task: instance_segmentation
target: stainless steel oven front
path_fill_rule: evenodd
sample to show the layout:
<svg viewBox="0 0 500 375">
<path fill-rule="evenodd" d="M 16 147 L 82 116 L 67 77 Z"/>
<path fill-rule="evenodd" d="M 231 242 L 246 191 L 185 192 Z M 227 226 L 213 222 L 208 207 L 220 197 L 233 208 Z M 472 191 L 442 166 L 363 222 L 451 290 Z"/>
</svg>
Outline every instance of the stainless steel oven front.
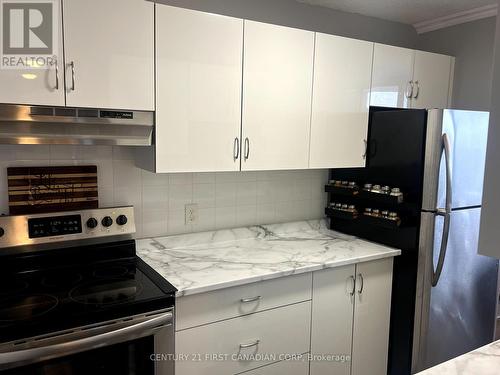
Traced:
<svg viewBox="0 0 500 375">
<path fill-rule="evenodd" d="M 0 344 L 0 372 L 4 375 L 32 375 L 36 374 L 45 375 L 63 375 L 67 374 L 76 375 L 174 375 L 174 313 L 172 308 L 165 310 L 88 325 L 77 328 L 11 342 Z"/>
</svg>

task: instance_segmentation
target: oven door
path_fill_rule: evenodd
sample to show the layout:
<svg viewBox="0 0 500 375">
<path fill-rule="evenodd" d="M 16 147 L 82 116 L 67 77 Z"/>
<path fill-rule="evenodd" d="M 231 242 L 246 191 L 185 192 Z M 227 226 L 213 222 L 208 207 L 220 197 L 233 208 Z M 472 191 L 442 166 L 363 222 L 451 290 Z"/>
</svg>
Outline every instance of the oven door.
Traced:
<svg viewBox="0 0 500 375">
<path fill-rule="evenodd" d="M 168 310 L 153 314 L 131 317 L 101 324 L 83 327 L 72 330 L 26 340 L 20 343 L 9 343 L 0 345 L 0 370 L 3 375 L 105 375 L 174 375 L 174 343 L 173 310 Z"/>
</svg>

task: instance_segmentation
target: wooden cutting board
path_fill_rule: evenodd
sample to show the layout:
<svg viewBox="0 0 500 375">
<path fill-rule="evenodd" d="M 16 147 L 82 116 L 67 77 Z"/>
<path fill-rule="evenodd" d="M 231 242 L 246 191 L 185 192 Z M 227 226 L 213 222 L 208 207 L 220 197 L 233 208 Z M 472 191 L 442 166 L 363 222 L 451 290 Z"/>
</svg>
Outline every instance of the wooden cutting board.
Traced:
<svg viewBox="0 0 500 375">
<path fill-rule="evenodd" d="M 97 166 L 53 166 L 51 167 L 13 167 L 7 168 L 8 182 L 9 210 L 11 215 L 51 212 L 98 208 Z"/>
</svg>

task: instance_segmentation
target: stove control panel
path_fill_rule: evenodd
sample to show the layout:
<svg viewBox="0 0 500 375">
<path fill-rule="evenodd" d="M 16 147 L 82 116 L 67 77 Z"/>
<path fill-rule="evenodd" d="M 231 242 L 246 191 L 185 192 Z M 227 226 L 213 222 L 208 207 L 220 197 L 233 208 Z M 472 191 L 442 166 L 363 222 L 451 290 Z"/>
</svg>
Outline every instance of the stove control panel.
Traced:
<svg viewBox="0 0 500 375">
<path fill-rule="evenodd" d="M 82 226 L 81 215 L 65 215 L 65 216 L 37 218 L 28 219 L 28 226 L 29 238 L 33 238 L 48 237 L 62 235 L 82 233 Z"/>
<path fill-rule="evenodd" d="M 127 235 L 131 236 L 135 233 L 134 208 L 130 206 L 126 207 L 106 208 L 55 213 L 9 216 L 0 216 L 0 248 L 61 242 L 76 240 L 83 240 L 104 237 Z M 107 240 L 103 238 L 103 243 Z"/>
</svg>

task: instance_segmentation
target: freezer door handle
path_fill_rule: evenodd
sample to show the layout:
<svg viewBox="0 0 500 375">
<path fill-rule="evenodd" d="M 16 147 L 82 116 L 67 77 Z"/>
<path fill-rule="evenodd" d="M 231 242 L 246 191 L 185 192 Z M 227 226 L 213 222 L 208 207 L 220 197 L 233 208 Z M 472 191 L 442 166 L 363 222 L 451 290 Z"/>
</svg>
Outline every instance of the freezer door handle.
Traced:
<svg viewBox="0 0 500 375">
<path fill-rule="evenodd" d="M 451 154 L 450 144 L 448 136 L 445 132 L 442 136 L 442 143 L 445 157 L 446 179 L 446 188 L 445 209 L 437 209 L 437 215 L 444 216 L 444 222 L 441 243 L 437 266 L 433 270 L 431 283 L 434 288 L 437 285 L 442 272 L 445 259 L 448 242 L 450 228 L 452 196 Z"/>
</svg>

